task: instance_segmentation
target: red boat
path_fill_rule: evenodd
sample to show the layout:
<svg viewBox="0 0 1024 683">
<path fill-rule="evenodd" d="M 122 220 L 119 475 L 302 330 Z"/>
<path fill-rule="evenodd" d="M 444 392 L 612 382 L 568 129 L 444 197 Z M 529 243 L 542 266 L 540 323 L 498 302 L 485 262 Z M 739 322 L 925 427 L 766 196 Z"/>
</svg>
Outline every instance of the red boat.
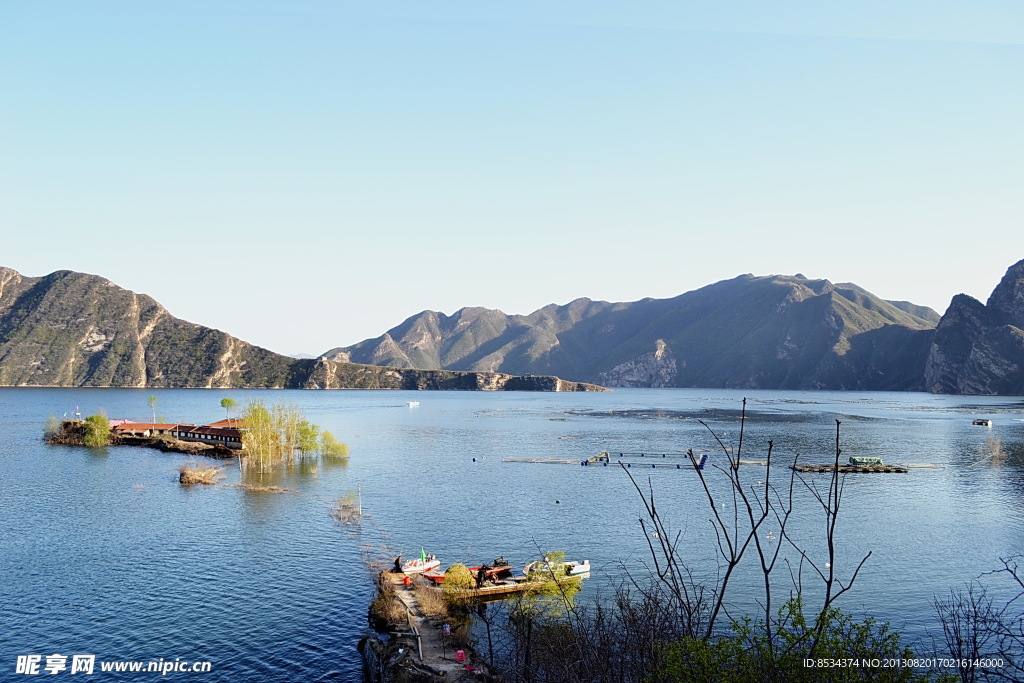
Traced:
<svg viewBox="0 0 1024 683">
<path fill-rule="evenodd" d="M 478 577 L 479 571 L 485 568 L 485 580 L 495 580 L 503 578 L 508 578 L 512 573 L 512 565 L 504 564 L 491 567 L 486 565 L 468 568 L 475 581 Z M 421 574 L 438 585 L 445 583 L 445 572 L 441 571 L 428 571 Z"/>
</svg>

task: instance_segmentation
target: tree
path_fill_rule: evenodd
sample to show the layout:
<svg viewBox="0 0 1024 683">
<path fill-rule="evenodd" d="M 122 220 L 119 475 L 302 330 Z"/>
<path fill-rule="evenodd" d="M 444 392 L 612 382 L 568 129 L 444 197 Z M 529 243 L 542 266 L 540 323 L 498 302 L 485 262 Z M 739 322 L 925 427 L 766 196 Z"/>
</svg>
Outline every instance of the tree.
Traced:
<svg viewBox="0 0 1024 683">
<path fill-rule="evenodd" d="M 319 456 L 343 463 L 347 462 L 348 452 L 347 445 L 339 441 L 327 431 L 321 432 L 320 427 L 306 420 L 304 415 L 295 406 L 283 403 L 267 407 L 261 399 L 247 402 L 240 419 L 246 424 L 242 434 L 244 456 L 249 456 L 249 462 L 262 471 L 278 464 L 293 465 L 298 454 L 307 465 L 305 458 L 319 449 Z"/>
<path fill-rule="evenodd" d="M 349 455 L 348 446 L 343 442 L 338 441 L 331 432 L 325 430 L 321 435 L 320 444 L 320 452 L 322 457 L 336 460 L 347 461 Z"/>
<path fill-rule="evenodd" d="M 237 405 L 237 403 L 233 398 L 228 397 L 221 399 L 220 403 L 221 407 L 225 409 L 226 413 L 226 417 L 230 417 L 231 411 L 235 409 Z"/>
<path fill-rule="evenodd" d="M 48 440 L 54 437 L 62 431 L 62 421 L 55 415 L 51 414 L 47 418 L 44 428 L 44 438 Z"/>
<path fill-rule="evenodd" d="M 83 442 L 85 446 L 92 448 L 100 448 L 107 445 L 110 431 L 109 421 L 105 415 L 101 414 L 95 414 L 87 417 L 84 422 L 84 432 Z"/>
<path fill-rule="evenodd" d="M 264 404 L 263 400 L 252 400 L 246 405 L 241 418 L 247 426 L 242 434 L 243 448 L 251 463 L 261 470 L 265 469 L 280 459 L 281 449 L 281 443 L 280 436 L 275 428 L 271 412 Z"/>
<path fill-rule="evenodd" d="M 158 399 L 156 395 L 150 395 L 148 398 L 148 405 L 152 411 L 153 423 L 156 424 L 156 416 L 155 411 L 158 403 Z"/>
<path fill-rule="evenodd" d="M 307 420 L 303 419 L 298 422 L 296 447 L 299 451 L 301 456 L 305 457 L 309 454 L 317 450 L 320 436 L 320 430 L 319 426 L 312 423 Z"/>
<path fill-rule="evenodd" d="M 475 583 L 472 574 L 465 564 L 459 563 L 455 563 L 448 568 L 445 572 L 445 580 L 442 585 L 443 595 L 446 603 L 450 605 L 459 604 L 465 597 L 467 592 L 473 588 Z"/>
</svg>

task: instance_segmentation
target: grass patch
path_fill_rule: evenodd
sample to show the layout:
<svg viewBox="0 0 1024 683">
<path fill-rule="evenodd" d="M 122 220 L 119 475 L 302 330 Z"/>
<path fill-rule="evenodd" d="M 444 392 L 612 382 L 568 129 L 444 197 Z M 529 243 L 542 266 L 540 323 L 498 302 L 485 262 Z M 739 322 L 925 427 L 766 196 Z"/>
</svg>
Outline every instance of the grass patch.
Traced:
<svg viewBox="0 0 1024 683">
<path fill-rule="evenodd" d="M 378 593 L 371 603 L 369 612 L 371 621 L 376 631 L 396 630 L 408 624 L 407 610 L 404 605 L 397 597 L 394 586 L 384 572 L 378 576 Z"/>
<path fill-rule="evenodd" d="M 422 582 L 422 580 L 418 580 L 413 584 L 413 589 L 421 612 L 428 618 L 435 618 L 446 619 L 449 615 L 449 610 L 442 591 L 437 589 Z"/>
</svg>

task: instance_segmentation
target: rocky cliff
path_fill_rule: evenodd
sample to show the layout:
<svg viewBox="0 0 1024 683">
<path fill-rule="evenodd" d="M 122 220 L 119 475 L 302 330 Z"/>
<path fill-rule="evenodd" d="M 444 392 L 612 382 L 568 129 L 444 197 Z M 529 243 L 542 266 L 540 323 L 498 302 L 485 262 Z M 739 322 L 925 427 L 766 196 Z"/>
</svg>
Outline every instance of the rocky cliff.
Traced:
<svg viewBox="0 0 1024 683">
<path fill-rule="evenodd" d="M 993 395 L 1024 395 L 1024 259 L 1010 267 L 985 304 L 964 294 L 955 296 L 935 332 L 925 367 L 925 386 L 930 391 L 938 393 Z"/>
<path fill-rule="evenodd" d="M 669 299 L 649 299 L 628 303 L 613 303 L 579 299 L 563 306 L 550 305 L 523 317 L 483 308 L 464 308 L 450 316 L 426 310 L 380 336 L 349 347 L 332 349 L 323 355 L 327 359 L 404 367 L 551 374 L 612 386 L 647 387 L 713 387 L 909 390 L 923 388 L 924 365 L 938 313 L 907 302 L 887 302 L 852 284 L 839 284 L 797 276 L 762 276 L 744 275 Z"/>
<path fill-rule="evenodd" d="M 299 360 L 273 353 L 216 330 L 177 319 L 151 297 L 128 291 L 99 276 L 62 270 L 40 278 L 24 277 L 12 269 L 0 268 L 0 386 L 333 388 L 371 388 L 558 391 L 600 390 L 600 387 L 563 381 L 555 377 L 516 377 L 509 374 L 398 369 L 313 359 Z"/>
</svg>

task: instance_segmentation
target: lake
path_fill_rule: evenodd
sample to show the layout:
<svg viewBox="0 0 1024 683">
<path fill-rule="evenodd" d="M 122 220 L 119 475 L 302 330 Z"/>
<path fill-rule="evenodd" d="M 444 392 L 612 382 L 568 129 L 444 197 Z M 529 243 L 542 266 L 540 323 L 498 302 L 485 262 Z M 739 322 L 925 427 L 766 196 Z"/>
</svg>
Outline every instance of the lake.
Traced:
<svg viewBox="0 0 1024 683">
<path fill-rule="evenodd" d="M 840 514 L 838 571 L 846 574 L 870 550 L 856 587 L 839 602 L 844 611 L 889 621 L 915 642 L 939 635 L 931 601 L 994 567 L 1024 546 L 1024 398 L 954 397 L 927 394 L 624 389 L 606 393 L 5 389 L 0 393 L 0 680 L 25 680 L 14 674 L 17 655 L 94 654 L 97 660 L 210 661 L 210 673 L 174 675 L 212 681 L 267 680 L 360 681 L 360 661 L 354 645 L 367 632 L 366 613 L 374 582 L 365 561 L 434 552 L 446 566 L 457 561 L 478 564 L 502 555 L 519 568 L 545 550 L 562 550 L 595 566 L 579 600 L 610 592 L 627 571 L 640 571 L 649 557 L 638 520 L 643 507 L 627 475 L 618 467 L 502 462 L 510 456 L 583 460 L 600 452 L 676 453 L 690 448 L 709 455 L 709 465 L 725 462 L 703 420 L 729 445 L 738 440 L 741 400 L 748 397 L 744 458 L 762 460 L 772 439 L 776 461 L 826 461 L 833 456 L 837 420 L 844 455 L 880 456 L 887 462 L 933 463 L 944 467 L 899 474 L 848 475 Z M 304 468 L 272 479 L 285 493 L 256 492 L 230 486 L 239 482 L 238 465 L 228 460 L 219 486 L 182 488 L 176 470 L 188 457 L 144 448 L 113 447 L 100 450 L 46 445 L 40 439 L 46 417 L 75 411 L 150 421 L 150 394 L 158 396 L 158 420 L 206 423 L 224 417 L 220 399 L 290 401 L 351 447 L 349 466 Z M 707 501 L 692 470 L 636 465 L 629 471 L 654 492 L 671 528 L 682 531 L 685 556 L 700 575 L 714 574 L 714 556 Z M 792 528 L 817 553 L 821 515 L 801 488 Z M 366 514 L 362 528 L 345 527 L 328 514 L 334 500 L 359 488 Z M 753 604 L 757 576 L 752 563 L 740 574 L 732 603 L 742 609 Z M 763 479 L 764 467 L 751 466 L 745 475 L 751 484 Z M 1000 439 L 1004 458 L 988 458 L 992 438 Z M 975 417 L 993 419 L 992 428 L 972 426 Z M 808 480 L 827 486 L 827 475 L 807 475 Z M 133 675 L 104 673 L 114 680 Z"/>
</svg>

